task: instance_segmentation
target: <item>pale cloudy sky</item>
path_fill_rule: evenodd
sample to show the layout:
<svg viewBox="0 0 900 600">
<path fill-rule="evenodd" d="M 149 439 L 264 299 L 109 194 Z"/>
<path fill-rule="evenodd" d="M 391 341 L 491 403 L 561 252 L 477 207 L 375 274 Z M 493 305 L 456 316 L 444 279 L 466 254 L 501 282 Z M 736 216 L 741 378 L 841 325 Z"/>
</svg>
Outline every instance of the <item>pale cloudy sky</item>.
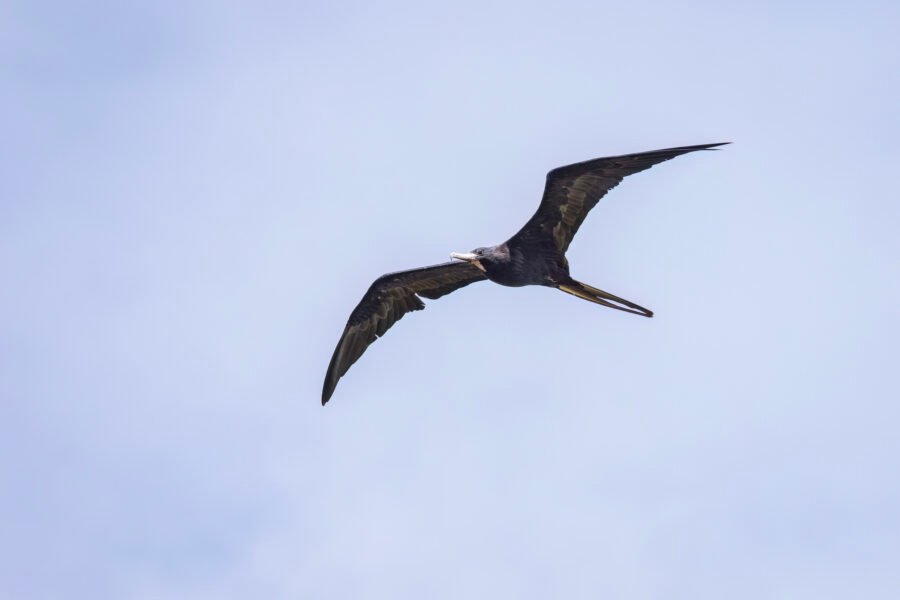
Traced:
<svg viewBox="0 0 900 600">
<path fill-rule="evenodd" d="M 898 217 L 900 6 L 896 2 L 624 3 L 12 2 L 0 6 L 0 515 L 0 598 L 754 598 L 894 598 L 900 586 L 900 441 L 898 437 Z M 373 278 L 380 273 L 444 261 L 449 253 L 502 241 L 532 215 L 549 168 L 597 156 L 724 140 L 736 142 L 723 151 L 686 156 L 629 179 L 594 210 L 569 252 L 575 277 L 656 310 L 652 321 L 605 309 L 550 290 L 473 285 L 403 320 L 350 371 L 326 409 L 318 404 L 325 369 L 346 317 Z"/>
</svg>

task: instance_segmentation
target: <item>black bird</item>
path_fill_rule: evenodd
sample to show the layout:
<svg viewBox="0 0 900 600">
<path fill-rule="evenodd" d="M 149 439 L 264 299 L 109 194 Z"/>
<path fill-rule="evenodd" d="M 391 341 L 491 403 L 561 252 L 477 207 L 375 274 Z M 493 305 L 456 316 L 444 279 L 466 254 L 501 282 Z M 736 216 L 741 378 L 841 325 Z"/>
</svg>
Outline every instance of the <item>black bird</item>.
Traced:
<svg viewBox="0 0 900 600">
<path fill-rule="evenodd" d="M 519 231 L 505 242 L 495 246 L 478 248 L 468 253 L 451 253 L 452 262 L 384 275 L 375 280 L 351 314 L 327 370 L 322 396 L 323 405 L 330 399 L 339 380 L 372 343 L 408 312 L 420 310 L 426 307 L 420 298 L 436 299 L 472 283 L 487 279 L 505 286 L 541 285 L 555 288 L 597 304 L 647 317 L 654 316 L 651 311 L 634 303 L 577 281 L 571 277 L 565 252 L 588 213 L 606 193 L 620 183 L 624 177 L 647 169 L 659 163 L 690 152 L 715 148 L 729 142 L 673 148 L 596 159 L 557 168 L 548 173 L 543 197 L 537 211 Z"/>
</svg>

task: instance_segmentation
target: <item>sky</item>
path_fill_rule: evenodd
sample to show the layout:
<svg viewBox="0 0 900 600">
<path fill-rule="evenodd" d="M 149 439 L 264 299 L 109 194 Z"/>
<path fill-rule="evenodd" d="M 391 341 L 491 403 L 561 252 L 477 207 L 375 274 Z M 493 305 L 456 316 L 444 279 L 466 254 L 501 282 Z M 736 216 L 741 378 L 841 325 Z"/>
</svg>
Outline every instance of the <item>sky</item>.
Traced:
<svg viewBox="0 0 900 600">
<path fill-rule="evenodd" d="M 900 157 L 900 49 L 897 2 L 453 2 L 12 2 L 0 6 L 0 595 L 19 599 L 444 598 L 894 598 L 900 583 L 900 389 L 897 372 L 900 297 L 897 174 Z M 321 408 L 321 385 L 332 352 L 351 309 L 378 274 L 446 261 L 449 253 L 504 241 L 534 212 L 550 168 L 600 156 L 719 141 L 734 142 L 720 151 L 690 154 L 629 178 L 596 206 L 568 252 L 574 277 L 655 310 L 653 320 L 608 310 L 549 289 L 472 285 L 407 317 L 367 351 Z"/>
</svg>

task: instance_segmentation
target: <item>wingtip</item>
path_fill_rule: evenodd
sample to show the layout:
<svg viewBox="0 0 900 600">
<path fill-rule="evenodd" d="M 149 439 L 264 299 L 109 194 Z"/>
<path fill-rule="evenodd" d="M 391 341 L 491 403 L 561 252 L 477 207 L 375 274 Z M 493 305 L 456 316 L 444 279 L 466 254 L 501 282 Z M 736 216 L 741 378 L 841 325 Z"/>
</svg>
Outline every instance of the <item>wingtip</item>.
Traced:
<svg viewBox="0 0 900 600">
<path fill-rule="evenodd" d="M 329 401 L 334 391 L 334 385 L 328 387 L 327 382 L 323 389 L 321 400 L 321 405 L 324 407 Z"/>
</svg>

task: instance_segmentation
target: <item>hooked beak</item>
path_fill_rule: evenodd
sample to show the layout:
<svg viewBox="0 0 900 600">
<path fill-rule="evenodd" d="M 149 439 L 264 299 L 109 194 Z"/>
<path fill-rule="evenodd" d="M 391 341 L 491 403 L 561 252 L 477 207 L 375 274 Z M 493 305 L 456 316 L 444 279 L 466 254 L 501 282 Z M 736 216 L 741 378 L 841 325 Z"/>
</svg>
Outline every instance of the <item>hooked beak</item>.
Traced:
<svg viewBox="0 0 900 600">
<path fill-rule="evenodd" d="M 457 259 L 465 261 L 470 263 L 475 266 L 482 271 L 486 272 L 485 268 L 481 265 L 478 254 L 472 253 L 458 253 L 454 252 L 449 255 L 453 259 Z"/>
</svg>

